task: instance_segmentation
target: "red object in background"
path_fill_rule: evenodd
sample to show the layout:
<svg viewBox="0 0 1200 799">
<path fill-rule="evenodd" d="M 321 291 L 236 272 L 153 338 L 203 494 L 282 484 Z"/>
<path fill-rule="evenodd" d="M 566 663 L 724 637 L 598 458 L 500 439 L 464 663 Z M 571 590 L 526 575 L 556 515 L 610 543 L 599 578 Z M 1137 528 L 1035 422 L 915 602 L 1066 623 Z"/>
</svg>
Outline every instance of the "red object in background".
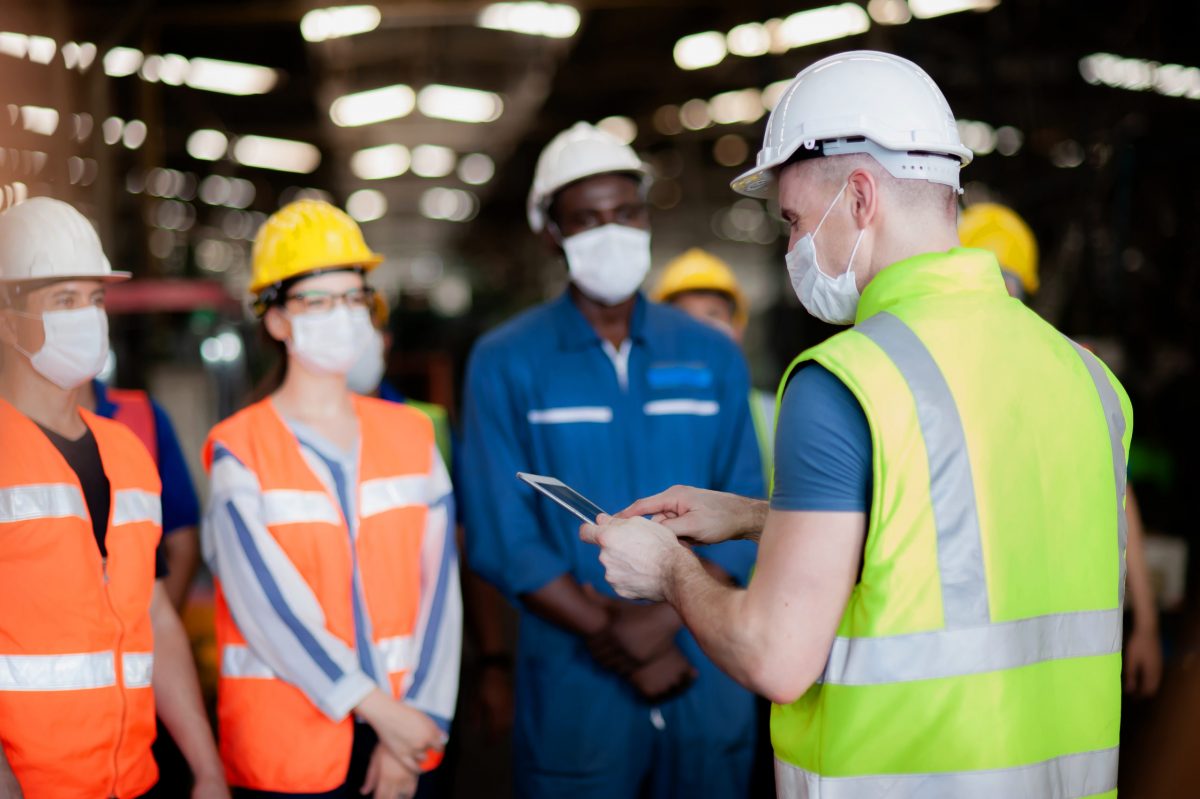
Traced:
<svg viewBox="0 0 1200 799">
<path fill-rule="evenodd" d="M 230 295 L 221 283 L 208 280 L 168 279 L 137 279 L 110 285 L 106 293 L 105 303 L 107 311 L 114 314 L 130 314 L 164 312 L 189 312 L 199 310 L 223 311 L 229 313 L 240 313 L 241 303 Z"/>
</svg>

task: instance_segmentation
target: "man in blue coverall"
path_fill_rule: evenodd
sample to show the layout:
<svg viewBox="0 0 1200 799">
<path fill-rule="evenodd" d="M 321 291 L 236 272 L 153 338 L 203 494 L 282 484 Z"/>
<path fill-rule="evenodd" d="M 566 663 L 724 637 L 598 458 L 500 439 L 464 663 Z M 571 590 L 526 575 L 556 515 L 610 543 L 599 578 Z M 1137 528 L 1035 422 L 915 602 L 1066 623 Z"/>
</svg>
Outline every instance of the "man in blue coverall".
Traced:
<svg viewBox="0 0 1200 799">
<path fill-rule="evenodd" d="M 529 204 L 530 226 L 565 254 L 572 284 L 561 297 L 524 313 L 481 338 L 468 365 L 464 414 L 462 498 L 470 565 L 516 603 L 521 614 L 517 655 L 514 767 L 517 795 L 523 798 L 621 799 L 683 797 L 743 799 L 747 794 L 754 742 L 754 698 L 713 666 L 667 605 L 623 602 L 608 589 L 596 550 L 578 541 L 578 520 L 514 479 L 517 470 L 555 476 L 609 511 L 676 483 L 696 482 L 714 489 L 764 494 L 759 454 L 747 407 L 748 373 L 742 355 L 728 337 L 672 308 L 648 302 L 638 290 L 650 263 L 645 169 L 631 147 L 581 122 L 552 140 L 539 160 Z M 755 554 L 750 546 L 724 544 L 699 551 L 712 575 L 744 585 Z"/>
</svg>

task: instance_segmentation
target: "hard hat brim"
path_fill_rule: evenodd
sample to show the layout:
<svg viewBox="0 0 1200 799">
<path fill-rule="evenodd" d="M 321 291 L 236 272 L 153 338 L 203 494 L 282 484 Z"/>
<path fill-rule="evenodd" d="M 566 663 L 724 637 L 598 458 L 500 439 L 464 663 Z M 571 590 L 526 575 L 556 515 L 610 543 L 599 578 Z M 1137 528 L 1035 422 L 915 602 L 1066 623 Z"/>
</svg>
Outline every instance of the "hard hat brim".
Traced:
<svg viewBox="0 0 1200 799">
<path fill-rule="evenodd" d="M 252 294 L 258 294 L 264 290 L 284 282 L 294 282 L 306 277 L 328 272 L 358 268 L 361 268 L 364 274 L 370 273 L 383 262 L 385 257 L 375 252 L 370 259 L 350 261 L 346 263 L 315 266 L 310 269 L 289 276 L 284 280 L 251 284 L 247 290 Z"/>
<path fill-rule="evenodd" d="M 118 271 L 102 274 L 70 274 L 38 276 L 27 276 L 11 278 L 0 277 L 0 284 L 29 283 L 49 283 L 79 280 L 97 281 L 103 283 L 117 283 L 129 280 L 133 278 L 132 272 Z"/>
</svg>

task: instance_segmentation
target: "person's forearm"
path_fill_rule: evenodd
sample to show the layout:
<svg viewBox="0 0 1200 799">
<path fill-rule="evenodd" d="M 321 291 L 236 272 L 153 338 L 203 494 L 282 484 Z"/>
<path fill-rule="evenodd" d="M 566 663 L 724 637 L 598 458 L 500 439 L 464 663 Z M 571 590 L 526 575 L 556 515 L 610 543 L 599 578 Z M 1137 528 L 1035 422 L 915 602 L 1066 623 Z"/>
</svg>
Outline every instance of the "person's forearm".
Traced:
<svg viewBox="0 0 1200 799">
<path fill-rule="evenodd" d="M 465 557 L 461 569 L 463 601 L 468 628 L 472 633 L 480 653 L 484 655 L 500 655 L 509 651 L 503 623 L 504 600 L 500 593 L 465 564 Z M 465 538 L 463 525 L 457 525 L 458 552 L 465 552 Z"/>
<path fill-rule="evenodd" d="M 529 609 L 539 616 L 578 635 L 586 637 L 596 634 L 605 628 L 609 621 L 608 612 L 585 594 L 577 581 L 570 575 L 564 574 L 537 590 L 526 594 L 521 597 Z"/>
<path fill-rule="evenodd" d="M 746 592 L 714 577 L 703 562 L 687 549 L 682 547 L 671 555 L 665 588 L 666 599 L 676 610 L 703 650 L 718 667 L 746 688 L 759 692 L 755 679 L 757 671 L 757 657 L 762 648 L 753 639 L 753 628 L 745 623 L 742 613 Z"/>
<path fill-rule="evenodd" d="M 163 544 L 168 570 L 163 582 L 172 604 L 178 612 L 182 612 L 192 582 L 195 576 L 199 562 L 199 540 L 197 526 L 180 528 L 164 535 Z"/>
<path fill-rule="evenodd" d="M 768 500 L 764 500 L 738 496 L 737 499 L 743 504 L 737 517 L 742 521 L 736 533 L 736 538 L 746 540 L 758 541 L 760 537 L 768 515 L 770 505 Z"/>
<path fill-rule="evenodd" d="M 166 607 L 152 609 L 155 663 L 152 682 L 157 713 L 187 761 L 196 779 L 223 779 L 223 769 L 202 702 L 197 675 L 186 633 L 173 608 L 167 603 L 164 591 L 163 598 Z"/>
<path fill-rule="evenodd" d="M 1129 488 L 1126 499 L 1126 514 L 1128 525 L 1127 550 L 1126 554 L 1127 568 L 1127 586 L 1133 618 L 1134 632 L 1144 632 L 1157 633 L 1158 623 L 1158 611 L 1153 588 L 1145 558 L 1145 532 L 1136 498 Z"/>
<path fill-rule="evenodd" d="M 23 794 L 21 788 L 10 768 L 2 748 L 0 748 L 0 799 L 23 799 Z"/>
</svg>

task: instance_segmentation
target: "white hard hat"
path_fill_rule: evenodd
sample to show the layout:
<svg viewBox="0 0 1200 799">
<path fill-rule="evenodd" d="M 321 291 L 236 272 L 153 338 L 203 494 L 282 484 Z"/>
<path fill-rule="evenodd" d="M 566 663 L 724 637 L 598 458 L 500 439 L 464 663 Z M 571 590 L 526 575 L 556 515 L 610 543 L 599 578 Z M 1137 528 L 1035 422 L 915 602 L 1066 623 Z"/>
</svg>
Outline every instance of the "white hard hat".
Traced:
<svg viewBox="0 0 1200 799">
<path fill-rule="evenodd" d="M 527 204 L 527 215 L 530 226 L 536 234 L 545 228 L 547 209 L 556 192 L 567 185 L 583 178 L 608 173 L 628 173 L 638 177 L 644 188 L 649 182 L 649 172 L 634 150 L 611 134 L 584 122 L 579 122 L 552 139 L 539 156 Z"/>
<path fill-rule="evenodd" d="M 89 221 L 69 204 L 52 198 L 35 197 L 0 213 L 0 283 L 51 280 L 85 279 L 112 282 L 129 279 L 129 272 L 114 272 L 102 249 L 99 237 Z"/>
<path fill-rule="evenodd" d="M 893 177 L 925 180 L 959 188 L 959 170 L 973 159 L 971 151 L 961 143 L 953 113 L 938 86 L 918 65 L 897 56 L 875 51 L 851 51 L 827 57 L 802 70 L 783 93 L 768 120 L 765 137 L 754 168 L 736 178 L 731 185 L 735 191 L 749 196 L 764 197 L 775 178 L 775 172 L 803 147 L 823 156 L 857 153 L 872 154 Z"/>
</svg>

